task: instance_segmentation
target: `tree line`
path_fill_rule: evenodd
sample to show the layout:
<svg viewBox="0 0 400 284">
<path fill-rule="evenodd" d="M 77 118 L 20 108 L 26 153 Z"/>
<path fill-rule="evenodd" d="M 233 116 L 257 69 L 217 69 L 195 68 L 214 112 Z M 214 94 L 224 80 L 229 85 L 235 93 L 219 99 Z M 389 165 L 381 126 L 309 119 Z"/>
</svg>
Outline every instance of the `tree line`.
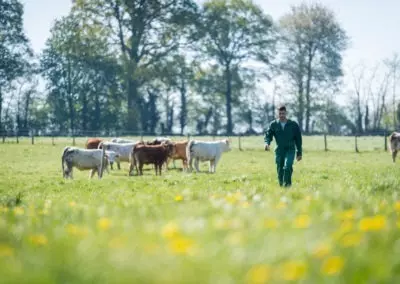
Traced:
<svg viewBox="0 0 400 284">
<path fill-rule="evenodd" d="M 399 59 L 394 57 L 384 63 L 384 76 L 378 79 L 378 70 L 367 78 L 365 74 L 355 70 L 353 76 L 354 81 L 346 91 L 342 84 L 343 72 L 343 54 L 350 40 L 332 10 L 320 4 L 302 4 L 291 7 L 282 18 L 274 19 L 250 0 L 209 0 L 199 4 L 190 0 L 75 0 L 69 14 L 55 21 L 41 54 L 34 54 L 23 29 L 23 6 L 19 0 L 5 0 L 0 2 L 0 92 L 0 131 L 18 130 L 21 134 L 30 130 L 57 133 L 85 133 L 89 131 L 108 132 L 121 130 L 139 133 L 213 134 L 258 133 L 275 117 L 276 104 L 284 102 L 305 133 L 323 132 L 334 133 L 359 133 L 397 126 L 400 116 L 396 93 Z M 348 107 L 341 107 L 335 100 L 336 94 L 347 93 Z M 273 90 L 267 92 L 260 87 L 260 82 L 276 82 Z M 393 100 L 388 100 L 391 87 Z"/>
</svg>

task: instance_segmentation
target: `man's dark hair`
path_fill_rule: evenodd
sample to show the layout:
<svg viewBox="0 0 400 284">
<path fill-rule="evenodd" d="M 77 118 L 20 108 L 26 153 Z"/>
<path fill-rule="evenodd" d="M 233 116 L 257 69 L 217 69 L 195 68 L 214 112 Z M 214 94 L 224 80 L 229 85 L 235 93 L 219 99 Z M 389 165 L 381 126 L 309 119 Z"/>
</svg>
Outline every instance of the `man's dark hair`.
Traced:
<svg viewBox="0 0 400 284">
<path fill-rule="evenodd" d="M 278 107 L 278 111 L 285 111 L 286 113 L 286 106 L 283 105 L 283 106 Z"/>
</svg>

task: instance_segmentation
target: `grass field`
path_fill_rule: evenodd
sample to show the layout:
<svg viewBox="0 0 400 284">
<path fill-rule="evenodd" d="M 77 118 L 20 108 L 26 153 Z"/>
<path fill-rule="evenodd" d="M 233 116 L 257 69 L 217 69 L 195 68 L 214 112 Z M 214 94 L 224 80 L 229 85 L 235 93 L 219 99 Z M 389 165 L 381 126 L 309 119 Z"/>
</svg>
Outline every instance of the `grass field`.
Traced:
<svg viewBox="0 0 400 284">
<path fill-rule="evenodd" d="M 323 153 L 323 137 L 308 137 L 304 139 L 304 160 L 294 165 L 293 188 L 283 190 L 277 186 L 273 153 L 263 152 L 262 137 L 250 137 L 242 141 L 245 151 L 238 151 L 234 140 L 234 150 L 223 155 L 215 174 L 190 174 L 172 170 L 157 178 L 149 166 L 143 177 L 127 177 L 128 164 L 122 164 L 122 170 L 106 174 L 102 180 L 88 180 L 88 172 L 74 171 L 74 180 L 63 180 L 61 170 L 61 151 L 71 140 L 57 138 L 55 147 L 51 145 L 51 140 L 40 138 L 32 146 L 29 139 L 22 139 L 19 144 L 0 144 L 0 155 L 2 163 L 0 170 L 0 283 L 272 283 L 291 282 L 312 283 L 400 283 L 400 166 L 392 164 L 390 154 L 383 151 L 383 138 L 359 138 L 361 153 L 354 153 L 354 138 L 329 138 L 328 144 L 331 151 Z M 84 139 L 79 139 L 78 146 L 83 145 Z M 202 169 L 208 169 L 204 163 Z"/>
</svg>

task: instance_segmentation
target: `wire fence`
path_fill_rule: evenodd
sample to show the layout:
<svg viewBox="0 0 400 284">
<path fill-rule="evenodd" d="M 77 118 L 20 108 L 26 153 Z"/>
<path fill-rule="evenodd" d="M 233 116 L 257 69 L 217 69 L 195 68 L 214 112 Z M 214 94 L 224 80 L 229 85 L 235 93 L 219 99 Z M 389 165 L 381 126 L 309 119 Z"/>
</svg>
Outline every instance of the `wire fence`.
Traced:
<svg viewBox="0 0 400 284">
<path fill-rule="evenodd" d="M 57 133 L 38 133 L 31 131 L 22 135 L 15 131 L 13 132 L 1 132 L 1 144 L 29 144 L 34 145 L 38 144 L 58 146 L 65 146 L 70 145 L 84 147 L 87 139 L 96 137 L 106 141 L 116 137 L 134 140 L 135 141 L 147 141 L 159 136 L 168 137 L 175 141 L 179 141 L 191 139 L 196 139 L 206 141 L 214 141 L 229 138 L 231 142 L 231 148 L 243 151 L 259 150 L 263 149 L 264 141 L 263 135 L 235 135 L 231 136 L 221 135 L 191 135 L 167 134 L 157 135 L 146 133 L 134 133 L 126 131 L 105 132 L 95 131 L 87 131 L 84 133 L 71 134 L 67 133 L 63 134 Z M 304 151 L 344 151 L 355 152 L 378 151 L 387 151 L 389 147 L 388 137 L 389 131 L 378 132 L 373 135 L 335 136 L 325 134 L 315 135 L 303 135 L 303 147 Z"/>
</svg>

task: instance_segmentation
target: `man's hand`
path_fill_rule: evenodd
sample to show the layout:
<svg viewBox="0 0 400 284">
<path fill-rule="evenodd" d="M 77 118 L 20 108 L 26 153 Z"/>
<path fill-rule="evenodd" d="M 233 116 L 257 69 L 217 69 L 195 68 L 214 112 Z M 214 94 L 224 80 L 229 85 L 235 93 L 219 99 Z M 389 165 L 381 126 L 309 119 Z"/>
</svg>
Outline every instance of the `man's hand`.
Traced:
<svg viewBox="0 0 400 284">
<path fill-rule="evenodd" d="M 298 161 L 298 162 L 302 160 L 302 156 L 297 156 L 296 160 Z"/>
<path fill-rule="evenodd" d="M 269 151 L 270 150 L 270 146 L 267 144 L 266 144 L 264 149 L 266 150 L 264 151 Z"/>
</svg>

